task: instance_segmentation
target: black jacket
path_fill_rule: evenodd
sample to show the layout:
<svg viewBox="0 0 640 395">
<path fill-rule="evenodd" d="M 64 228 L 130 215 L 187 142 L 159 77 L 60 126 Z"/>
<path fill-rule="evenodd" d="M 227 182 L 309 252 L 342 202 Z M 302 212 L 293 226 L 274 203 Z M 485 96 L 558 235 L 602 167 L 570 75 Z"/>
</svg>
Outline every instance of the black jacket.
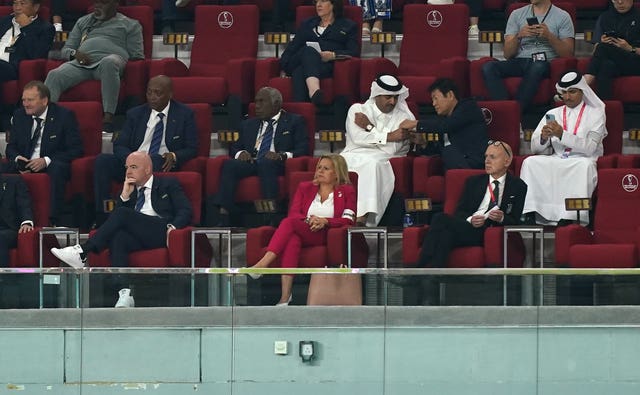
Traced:
<svg viewBox="0 0 640 395">
<path fill-rule="evenodd" d="M 30 59 L 47 58 L 48 53 L 52 46 L 55 33 L 53 25 L 39 17 L 27 26 L 21 28 L 21 32 L 13 46 L 16 50 L 9 56 L 9 61 L 18 71 L 19 62 L 23 60 Z M 9 15 L 0 19 L 0 36 L 4 35 L 7 31 L 12 29 L 12 23 L 13 15 Z"/>
</svg>

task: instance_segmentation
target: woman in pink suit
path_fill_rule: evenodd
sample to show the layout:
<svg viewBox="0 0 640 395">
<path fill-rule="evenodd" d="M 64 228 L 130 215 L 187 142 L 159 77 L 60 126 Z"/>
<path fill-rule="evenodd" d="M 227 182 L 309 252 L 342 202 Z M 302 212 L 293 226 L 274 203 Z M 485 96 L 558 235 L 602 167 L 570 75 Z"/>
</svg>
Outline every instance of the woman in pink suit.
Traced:
<svg viewBox="0 0 640 395">
<path fill-rule="evenodd" d="M 267 253 L 251 268 L 265 268 L 271 265 L 279 256 L 282 268 L 290 268 L 297 267 L 301 247 L 322 245 L 327 243 L 327 228 L 354 224 L 356 208 L 356 189 L 350 184 L 347 165 L 343 157 L 339 155 L 323 155 L 318 163 L 313 181 L 300 183 L 290 206 L 288 215 L 280 224 L 274 234 L 267 248 Z M 281 275 L 282 292 L 280 300 L 277 306 L 287 306 L 292 298 L 292 291 L 293 275 Z M 253 278 L 260 277 L 253 274 Z"/>
</svg>

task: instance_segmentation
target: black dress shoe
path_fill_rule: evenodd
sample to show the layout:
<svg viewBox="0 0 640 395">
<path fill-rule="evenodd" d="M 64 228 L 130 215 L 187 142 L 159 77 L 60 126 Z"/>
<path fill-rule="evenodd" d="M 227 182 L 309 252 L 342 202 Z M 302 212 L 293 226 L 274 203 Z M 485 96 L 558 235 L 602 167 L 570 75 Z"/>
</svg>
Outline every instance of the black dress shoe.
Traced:
<svg viewBox="0 0 640 395">
<path fill-rule="evenodd" d="M 311 100 L 311 101 L 314 105 L 319 106 L 322 104 L 323 104 L 323 93 L 321 89 L 319 89 L 312 95 Z"/>
</svg>

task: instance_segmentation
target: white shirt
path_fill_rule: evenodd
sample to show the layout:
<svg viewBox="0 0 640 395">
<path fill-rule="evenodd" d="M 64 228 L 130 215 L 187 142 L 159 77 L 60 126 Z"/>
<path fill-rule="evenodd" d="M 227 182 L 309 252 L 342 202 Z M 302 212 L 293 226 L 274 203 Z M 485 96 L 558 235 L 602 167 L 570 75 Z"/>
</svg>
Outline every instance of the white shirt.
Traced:
<svg viewBox="0 0 640 395">
<path fill-rule="evenodd" d="M 35 144 L 33 155 L 29 159 L 36 159 L 41 157 L 40 155 L 41 145 L 45 127 L 46 119 L 48 111 L 48 107 L 46 107 L 44 111 L 41 115 L 33 117 L 33 122 L 31 132 L 31 136 L 32 138 L 37 127 L 37 123 L 34 118 L 38 118 L 42 119 L 41 125 L 42 125 L 41 133 L 38 139 Z M 47 166 L 49 166 L 51 159 L 46 156 L 42 158 L 44 158 Z"/>
<path fill-rule="evenodd" d="M 316 195 L 309 208 L 307 214 L 308 217 L 314 215 L 318 217 L 327 218 L 332 218 L 334 215 L 334 194 L 332 191 L 324 202 L 321 201 L 321 197 L 319 193 Z"/>
<path fill-rule="evenodd" d="M 13 29 L 8 29 L 0 39 L 0 59 L 8 63 L 10 58 L 10 53 L 5 52 L 5 48 L 10 47 L 17 39 L 21 32 L 20 25 L 16 21 L 14 17 L 12 20 Z"/>
<path fill-rule="evenodd" d="M 150 148 L 151 143 L 155 127 L 160 122 L 160 118 L 158 116 L 159 112 L 164 114 L 163 123 L 163 135 L 158 153 L 161 155 L 169 151 L 165 143 L 166 131 L 168 121 L 168 117 L 170 101 L 165 108 L 160 112 L 152 109 L 148 120 L 144 138 L 142 143 L 138 149 L 140 151 L 148 152 Z"/>
<path fill-rule="evenodd" d="M 496 196 L 497 202 L 497 206 L 499 207 L 504 193 L 504 189 L 506 178 L 506 173 L 497 179 L 492 177 L 494 176 L 489 176 L 489 182 L 492 192 L 495 188 L 495 184 L 493 182 L 497 180 L 499 187 L 498 196 Z M 491 194 L 489 189 L 489 185 L 488 185 L 484 196 L 476 212 L 471 216 L 467 218 L 467 221 L 470 222 L 472 216 L 475 215 L 484 215 L 489 207 L 491 200 Z"/>
<path fill-rule="evenodd" d="M 254 146 L 255 152 L 259 151 L 260 146 L 265 135 L 268 127 L 268 119 L 261 122 L 260 129 L 256 138 L 256 142 Z M 280 117 L 283 112 L 280 111 L 270 119 L 273 121 L 273 136 L 269 150 L 275 152 L 275 144 L 274 146 L 275 138 L 275 134 Z M 289 152 L 285 152 L 288 158 L 292 158 L 294 153 Z M 242 152 L 247 152 L 246 150 L 242 150 L 237 152 L 234 158 L 238 158 L 239 154 Z"/>
</svg>

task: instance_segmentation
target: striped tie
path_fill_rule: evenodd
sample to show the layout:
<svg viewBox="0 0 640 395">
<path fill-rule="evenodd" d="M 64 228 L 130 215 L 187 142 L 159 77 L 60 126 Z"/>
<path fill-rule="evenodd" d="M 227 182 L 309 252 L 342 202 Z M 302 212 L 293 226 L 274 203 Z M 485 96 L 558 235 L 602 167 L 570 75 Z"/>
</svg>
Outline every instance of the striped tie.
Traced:
<svg viewBox="0 0 640 395">
<path fill-rule="evenodd" d="M 262 139 L 257 155 L 256 159 L 260 159 L 264 157 L 266 153 L 270 151 L 271 145 L 273 138 L 273 124 L 274 120 L 269 118 L 267 127 Z"/>
<path fill-rule="evenodd" d="M 136 202 L 135 207 L 135 211 L 140 212 L 144 204 L 145 200 L 145 194 L 144 194 L 146 187 L 142 186 L 144 187 L 139 188 Z"/>
<path fill-rule="evenodd" d="M 156 125 L 154 129 L 150 146 L 149 153 L 151 155 L 158 154 L 160 147 L 163 134 L 164 126 L 163 117 L 164 119 L 164 113 L 158 113 L 159 120 Z"/>
</svg>

